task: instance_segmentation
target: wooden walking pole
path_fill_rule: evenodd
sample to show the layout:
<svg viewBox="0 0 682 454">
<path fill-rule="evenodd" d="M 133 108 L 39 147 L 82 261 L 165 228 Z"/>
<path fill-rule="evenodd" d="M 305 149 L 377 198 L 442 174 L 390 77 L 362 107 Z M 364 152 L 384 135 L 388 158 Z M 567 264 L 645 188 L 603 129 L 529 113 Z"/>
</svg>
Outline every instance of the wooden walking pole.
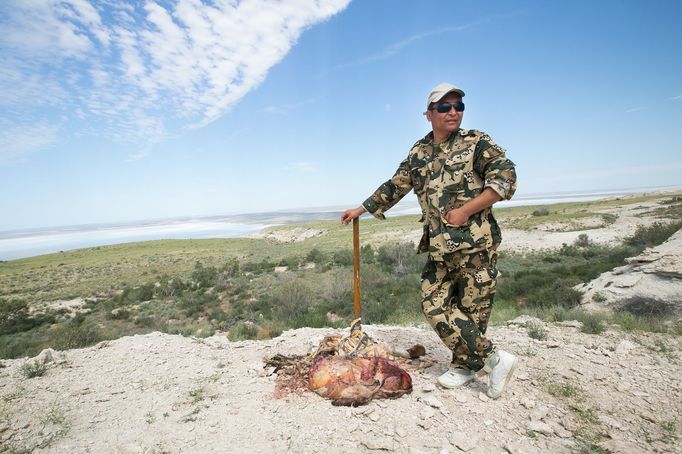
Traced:
<svg viewBox="0 0 682 454">
<path fill-rule="evenodd" d="M 359 280 L 360 258 L 359 233 L 359 218 L 355 218 L 353 221 L 353 243 L 354 265 L 354 318 L 359 318 L 360 314 L 360 289 Z"/>
</svg>

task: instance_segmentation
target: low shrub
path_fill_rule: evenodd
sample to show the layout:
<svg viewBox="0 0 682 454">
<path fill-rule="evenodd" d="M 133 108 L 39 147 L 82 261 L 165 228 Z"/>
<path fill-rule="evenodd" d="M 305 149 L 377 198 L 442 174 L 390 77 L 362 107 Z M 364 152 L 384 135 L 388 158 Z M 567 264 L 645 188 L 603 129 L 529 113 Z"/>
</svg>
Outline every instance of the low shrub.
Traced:
<svg viewBox="0 0 682 454">
<path fill-rule="evenodd" d="M 28 303 L 21 300 L 10 300 L 8 301 L 0 300 L 0 333 L 5 334 L 10 334 L 28 331 L 44 324 L 54 323 L 55 319 L 53 314 L 43 314 L 29 315 Z"/>
<path fill-rule="evenodd" d="M 231 327 L 228 333 L 228 339 L 231 341 L 236 341 L 256 339 L 258 332 L 257 326 L 252 323 L 245 322 L 241 322 Z"/>
<path fill-rule="evenodd" d="M 51 338 L 52 347 L 58 350 L 64 350 L 77 348 L 81 348 L 93 345 L 103 340 L 101 335 L 97 327 L 86 323 L 78 317 L 59 325 L 54 328 L 51 333 Z"/>
<path fill-rule="evenodd" d="M 581 332 L 589 334 L 600 334 L 605 331 L 606 328 L 602 316 L 595 314 L 593 314 L 582 311 L 580 311 L 577 318 L 582 323 Z"/>
<path fill-rule="evenodd" d="M 547 216 L 551 213 L 550 212 L 547 208 L 542 208 L 535 210 L 532 212 L 532 216 L 538 217 L 541 216 Z"/>
<path fill-rule="evenodd" d="M 535 321 L 532 321 L 528 323 L 527 322 L 526 326 L 528 337 L 539 340 L 545 340 L 547 337 L 547 333 L 542 324 Z"/>
<path fill-rule="evenodd" d="M 122 294 L 115 299 L 120 305 L 127 304 L 136 304 L 153 299 L 154 295 L 154 284 L 148 284 L 137 287 L 131 287 L 125 288 Z"/>
<path fill-rule="evenodd" d="M 639 226 L 631 237 L 626 238 L 624 243 L 628 245 L 637 247 L 643 250 L 644 248 L 657 246 L 665 241 L 673 234 L 682 227 L 682 221 L 675 221 L 677 222 L 667 223 L 657 222 L 649 226 Z"/>
<path fill-rule="evenodd" d="M 20 367 L 20 371 L 24 377 L 28 379 L 45 375 L 48 369 L 47 365 L 37 360 L 24 362 Z"/>
<path fill-rule="evenodd" d="M 197 262 L 194 270 L 191 275 L 191 279 L 197 288 L 208 288 L 214 286 L 219 273 L 217 269 L 211 266 L 205 267 L 199 262 Z"/>
<path fill-rule="evenodd" d="M 621 308 L 624 311 L 639 317 L 660 318 L 667 318 L 675 314 L 675 307 L 680 305 L 680 302 L 667 302 L 655 298 L 637 295 L 623 301 Z"/>
</svg>

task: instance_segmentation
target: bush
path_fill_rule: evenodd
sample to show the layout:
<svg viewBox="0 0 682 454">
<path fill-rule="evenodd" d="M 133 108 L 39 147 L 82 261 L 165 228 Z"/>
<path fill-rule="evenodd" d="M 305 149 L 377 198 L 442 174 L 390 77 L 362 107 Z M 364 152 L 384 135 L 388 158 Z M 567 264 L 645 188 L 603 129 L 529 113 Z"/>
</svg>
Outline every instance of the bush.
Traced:
<svg viewBox="0 0 682 454">
<path fill-rule="evenodd" d="M 54 317 L 47 315 L 37 315 L 34 317 L 30 316 L 28 310 L 28 303 L 20 300 L 16 300 L 4 301 L 0 300 L 0 333 L 5 334 L 11 334 L 30 330 L 45 323 L 50 323 L 54 322 Z"/>
<path fill-rule="evenodd" d="M 171 279 L 164 277 L 159 279 L 161 284 L 158 287 L 154 286 L 154 294 L 163 297 L 175 297 L 182 296 L 187 284 L 183 282 L 180 278 L 175 278 Z"/>
<path fill-rule="evenodd" d="M 258 329 L 253 323 L 245 322 L 241 322 L 231 327 L 228 333 L 228 339 L 231 341 L 237 341 L 255 339 L 258 333 Z"/>
<path fill-rule="evenodd" d="M 576 247 L 582 248 L 586 248 L 590 246 L 592 244 L 587 234 L 582 233 L 578 235 L 577 239 L 573 242 Z"/>
<path fill-rule="evenodd" d="M 28 379 L 36 377 L 43 376 L 46 372 L 49 367 L 45 364 L 37 360 L 27 361 L 21 365 L 20 370 L 23 376 Z"/>
<path fill-rule="evenodd" d="M 626 238 L 624 242 L 625 244 L 639 248 L 642 250 L 647 247 L 653 247 L 659 245 L 665 241 L 678 230 L 682 227 L 682 221 L 679 221 L 671 223 L 665 223 L 657 222 L 649 226 L 639 226 L 631 237 Z"/>
<path fill-rule="evenodd" d="M 578 318 L 582 323 L 581 332 L 589 334 L 601 334 L 606 328 L 601 317 L 598 315 L 585 312 L 580 312 Z"/>
<path fill-rule="evenodd" d="M 408 242 L 383 245 L 379 248 L 376 259 L 382 266 L 385 271 L 393 274 L 402 275 L 413 273 L 420 273 L 426 261 L 426 257 L 417 254 L 414 245 Z"/>
<path fill-rule="evenodd" d="M 334 265 L 339 266 L 353 266 L 353 253 L 351 249 L 346 249 L 334 252 L 332 256 L 332 261 Z"/>
<path fill-rule="evenodd" d="M 545 340 L 547 337 L 547 333 L 543 326 L 539 322 L 532 321 L 528 323 L 527 322 L 526 326 L 528 337 L 539 340 Z"/>
<path fill-rule="evenodd" d="M 360 255 L 361 263 L 366 264 L 371 264 L 375 262 L 375 252 L 371 244 L 367 244 L 360 247 Z"/>
<path fill-rule="evenodd" d="M 208 288 L 214 286 L 215 283 L 218 276 L 218 270 L 214 267 L 205 267 L 199 262 L 197 262 L 194 270 L 191 276 L 192 281 L 194 282 L 197 288 Z"/>
<path fill-rule="evenodd" d="M 679 303 L 669 302 L 671 303 L 654 298 L 639 295 L 626 299 L 623 303 L 620 309 L 639 317 L 666 318 L 673 316 L 675 313 L 675 306 L 680 304 Z"/>
<path fill-rule="evenodd" d="M 305 258 L 306 262 L 312 262 L 318 264 L 322 264 L 325 260 L 325 255 L 318 249 L 316 248 L 312 248 L 308 253 Z"/>
<path fill-rule="evenodd" d="M 97 343 L 103 340 L 101 335 L 96 327 L 86 324 L 81 318 L 77 317 L 54 328 L 52 332 L 52 347 L 58 350 L 63 350 L 86 347 Z"/>
<path fill-rule="evenodd" d="M 132 288 L 125 288 L 123 292 L 116 300 L 120 304 L 135 304 L 153 299 L 154 295 L 154 284 L 146 284 L 141 286 Z"/>
<path fill-rule="evenodd" d="M 182 309 L 185 316 L 189 318 L 193 318 L 198 314 L 206 312 L 209 308 L 215 308 L 218 304 L 216 298 L 216 296 L 211 293 L 204 293 L 200 294 L 196 293 L 186 293 L 183 297 L 177 300 L 178 306 Z"/>
<path fill-rule="evenodd" d="M 542 209 L 535 210 L 532 212 L 532 216 L 537 216 L 535 217 L 543 216 L 547 216 L 551 213 L 550 212 L 547 208 L 540 208 Z"/>
<path fill-rule="evenodd" d="M 276 287 L 272 292 L 272 309 L 274 317 L 277 319 L 290 322 L 294 320 L 307 310 L 314 300 L 314 295 L 309 286 L 303 280 L 292 280 Z"/>
</svg>

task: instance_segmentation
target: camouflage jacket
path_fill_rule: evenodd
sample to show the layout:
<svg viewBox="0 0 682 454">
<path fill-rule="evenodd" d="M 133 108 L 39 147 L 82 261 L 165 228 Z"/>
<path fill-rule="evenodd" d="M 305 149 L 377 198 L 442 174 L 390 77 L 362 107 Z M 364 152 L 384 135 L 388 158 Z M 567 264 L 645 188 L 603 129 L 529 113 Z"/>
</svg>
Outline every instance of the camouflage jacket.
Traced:
<svg viewBox="0 0 682 454">
<path fill-rule="evenodd" d="M 516 188 L 516 176 L 514 163 L 505 157 L 505 151 L 493 142 L 487 134 L 474 130 L 457 129 L 439 146 L 434 145 L 432 132 L 428 134 L 414 145 L 391 179 L 382 184 L 362 205 L 377 218 L 385 219 L 384 214 L 413 188 L 421 207 L 424 232 L 418 249 L 420 253 L 427 252 L 436 260 L 445 260 L 453 253 L 470 254 L 497 247 L 501 241 L 500 229 L 489 207 L 469 217 L 466 225 L 457 226 L 447 223 L 444 217 L 448 211 L 461 206 L 481 193 L 484 188 L 490 187 L 504 199 L 510 199 Z"/>
</svg>

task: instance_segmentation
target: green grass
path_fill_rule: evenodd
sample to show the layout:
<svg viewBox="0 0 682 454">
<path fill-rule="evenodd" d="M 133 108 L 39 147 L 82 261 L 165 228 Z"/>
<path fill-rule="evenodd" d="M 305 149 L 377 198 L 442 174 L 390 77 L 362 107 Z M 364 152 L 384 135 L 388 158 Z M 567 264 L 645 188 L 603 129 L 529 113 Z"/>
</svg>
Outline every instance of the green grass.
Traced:
<svg viewBox="0 0 682 454">
<path fill-rule="evenodd" d="M 231 340 L 260 339 L 276 336 L 285 329 L 301 327 L 346 326 L 353 317 L 351 229 L 333 220 L 295 226 L 326 230 L 327 234 L 296 243 L 276 244 L 261 239 L 229 239 L 143 242 L 93 248 L 0 263 L 0 359 L 35 355 L 47 347 L 62 349 L 85 347 L 106 339 L 155 331 L 200 337 L 226 331 Z M 662 323 L 660 313 L 642 314 L 643 308 L 661 305 L 639 301 L 632 302 L 632 311 L 619 313 L 606 319 L 576 310 L 581 294 L 572 287 L 624 263 L 624 259 L 664 239 L 674 231 L 676 225 L 659 223 L 639 230 L 623 246 L 609 247 L 595 245 L 587 235 L 581 235 L 575 243 L 557 250 L 522 255 L 501 253 L 497 264 L 501 272 L 490 324 L 497 324 L 525 313 L 550 322 L 572 318 L 582 321 L 584 332 L 600 333 L 611 322 L 626 330 L 643 330 L 682 334 L 680 325 Z M 363 323 L 415 324 L 424 322 L 419 302 L 420 271 L 427 257 L 415 254 L 413 245 L 399 241 L 377 245 L 371 239 L 392 232 L 411 232 L 420 228 L 415 216 L 402 216 L 383 222 L 372 219 L 361 220 L 361 285 Z M 539 207 L 517 207 L 496 211 L 501 219 L 526 216 L 545 220 L 557 211 L 565 220 L 586 207 L 597 210 L 616 205 L 605 201 L 576 204 L 561 204 Z M 75 297 L 86 298 L 85 311 L 72 318 L 67 311 L 31 311 L 42 302 Z M 285 273 L 275 273 L 275 266 L 287 266 Z M 528 334 L 542 339 L 540 329 Z M 292 228 L 284 225 L 271 230 Z M 662 205 L 674 207 L 677 202 Z"/>
</svg>

